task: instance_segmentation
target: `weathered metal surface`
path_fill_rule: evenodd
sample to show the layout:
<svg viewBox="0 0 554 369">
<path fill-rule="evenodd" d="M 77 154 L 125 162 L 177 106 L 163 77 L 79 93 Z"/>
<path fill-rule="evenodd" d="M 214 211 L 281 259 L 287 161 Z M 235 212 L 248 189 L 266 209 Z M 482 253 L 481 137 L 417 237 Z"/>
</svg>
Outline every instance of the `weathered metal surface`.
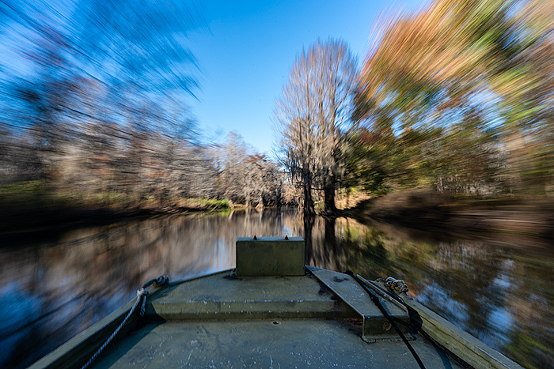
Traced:
<svg viewBox="0 0 554 369">
<path fill-rule="evenodd" d="M 355 317 L 355 313 L 346 305 L 325 288 L 312 276 L 291 276 L 237 277 L 228 271 L 205 278 L 198 279 L 170 287 L 149 298 L 146 310 L 148 316 L 165 320 L 200 319 L 251 319 L 274 318 L 334 318 Z"/>
<path fill-rule="evenodd" d="M 417 364 L 402 342 L 380 342 L 370 345 L 360 339 L 360 326 L 339 320 L 255 320 L 253 321 L 228 321 L 172 322 L 148 325 L 128 337 L 99 361 L 95 367 L 103 369 L 114 368 L 314 368 L 415 368 Z M 417 340 L 412 343 L 428 368 L 459 368 L 451 362 L 423 340 Z"/>
<path fill-rule="evenodd" d="M 363 329 L 362 333 L 364 338 L 369 341 L 388 339 L 392 337 L 400 339 L 388 321 L 383 315 L 375 304 L 371 300 L 366 291 L 349 275 L 328 270 L 311 267 L 307 267 L 309 271 L 348 305 L 363 319 Z M 403 333 L 408 333 L 407 325 L 409 321 L 409 317 L 406 311 L 395 304 L 380 298 L 381 303 L 387 312 L 393 318 L 406 324 L 399 324 L 399 327 Z"/>
<path fill-rule="evenodd" d="M 280 237 L 261 237 L 257 238 L 249 237 L 239 237 L 236 243 L 236 270 L 237 276 L 299 276 L 304 275 L 305 244 L 303 238 L 299 237 L 292 237 L 288 238 Z"/>
</svg>

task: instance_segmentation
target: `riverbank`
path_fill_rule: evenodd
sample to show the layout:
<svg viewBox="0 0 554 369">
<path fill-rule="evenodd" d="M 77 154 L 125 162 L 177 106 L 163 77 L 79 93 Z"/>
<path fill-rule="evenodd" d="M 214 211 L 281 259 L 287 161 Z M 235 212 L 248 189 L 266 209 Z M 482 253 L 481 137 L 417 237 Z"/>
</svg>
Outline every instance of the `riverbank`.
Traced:
<svg viewBox="0 0 554 369">
<path fill-rule="evenodd" d="M 204 199 L 179 199 L 162 203 L 153 199 L 145 199 L 133 202 L 126 202 L 113 200 L 95 201 L 85 201 L 81 199 L 72 202 L 67 199 L 43 198 L 15 201 L 0 203 L 0 247 L 29 242 L 35 239 L 55 238 L 65 230 L 87 226 L 96 226 L 129 220 L 174 214 L 191 214 L 227 211 L 234 209 L 240 209 L 241 205 L 230 205 L 226 200 Z"/>
<path fill-rule="evenodd" d="M 393 193 L 379 198 L 369 199 L 361 202 L 355 207 L 344 212 L 350 215 L 360 218 L 368 218 L 409 227 L 430 231 L 447 231 L 451 233 L 460 232 L 489 232 L 512 235 L 522 235 L 538 237 L 554 240 L 554 201 L 544 198 L 507 197 L 491 199 L 479 199 L 448 196 L 443 194 L 426 190 L 414 190 Z"/>
</svg>

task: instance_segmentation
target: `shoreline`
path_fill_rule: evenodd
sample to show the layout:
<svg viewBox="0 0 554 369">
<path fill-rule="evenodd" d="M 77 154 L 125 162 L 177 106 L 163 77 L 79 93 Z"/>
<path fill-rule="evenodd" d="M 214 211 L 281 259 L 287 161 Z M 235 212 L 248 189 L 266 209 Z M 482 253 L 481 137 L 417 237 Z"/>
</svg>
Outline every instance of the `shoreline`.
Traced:
<svg viewBox="0 0 554 369">
<path fill-rule="evenodd" d="M 337 216 L 345 216 L 354 218 L 361 222 L 374 221 L 396 225 L 416 230 L 435 232 L 461 237 L 469 235 L 504 238 L 513 236 L 539 238 L 539 243 L 546 243 L 554 241 L 554 202 L 547 199 L 526 199 L 518 198 L 482 200 L 456 199 L 427 191 L 407 191 L 362 201 L 354 207 L 338 211 Z M 21 206 L 0 206 L 0 248 L 36 241 L 42 238 L 55 238 L 65 231 L 77 228 L 99 226 L 115 223 L 156 217 L 161 216 L 207 214 L 248 209 L 243 204 L 236 204 L 226 207 L 205 201 L 192 204 L 176 204 L 172 205 L 142 204 L 135 206 L 46 206 L 42 204 L 33 207 L 28 204 Z"/>
<path fill-rule="evenodd" d="M 31 243 L 43 239 L 54 239 L 64 232 L 76 228 L 100 226 L 121 222 L 152 218 L 160 216 L 206 214 L 222 212 L 229 212 L 244 208 L 235 206 L 235 209 L 210 206 L 200 207 L 169 206 L 129 207 L 72 207 L 54 206 L 50 207 L 40 206 L 32 209 L 27 205 L 20 207 L 16 206 L 0 207 L 0 248 L 8 247 L 16 247 L 21 244 Z"/>
<path fill-rule="evenodd" d="M 538 237 L 545 241 L 554 240 L 554 202 L 543 199 L 508 198 L 487 200 L 460 200 L 430 192 L 421 191 L 419 192 L 401 193 L 360 202 L 356 207 L 345 210 L 344 214 L 358 218 L 362 220 L 367 219 L 399 225 L 406 227 L 428 231 L 438 231 L 453 234 L 499 234 Z"/>
</svg>

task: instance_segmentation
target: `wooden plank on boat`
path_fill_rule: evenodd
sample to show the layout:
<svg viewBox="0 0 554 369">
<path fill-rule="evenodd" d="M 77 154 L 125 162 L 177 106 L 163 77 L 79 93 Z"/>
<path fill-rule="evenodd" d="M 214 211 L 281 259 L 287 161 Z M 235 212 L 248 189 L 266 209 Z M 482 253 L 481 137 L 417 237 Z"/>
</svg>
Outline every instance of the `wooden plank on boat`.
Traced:
<svg viewBox="0 0 554 369">
<path fill-rule="evenodd" d="M 423 322 L 423 328 L 426 333 L 449 350 L 466 361 L 469 364 L 477 368 L 483 368 L 483 363 L 487 363 L 487 368 L 502 369 L 523 369 L 523 367 L 493 349 L 432 311 L 414 300 L 404 297 L 404 301 L 411 307 L 418 312 Z"/>
<path fill-rule="evenodd" d="M 402 298 L 405 303 L 417 313 L 422 322 L 422 328 L 428 335 L 451 352 L 465 361 L 472 366 L 476 368 L 507 369 L 523 369 L 523 367 L 456 326 L 450 322 L 403 293 Z M 380 295 L 390 297 L 385 291 L 384 286 L 373 282 L 364 280 L 368 286 Z"/>
</svg>

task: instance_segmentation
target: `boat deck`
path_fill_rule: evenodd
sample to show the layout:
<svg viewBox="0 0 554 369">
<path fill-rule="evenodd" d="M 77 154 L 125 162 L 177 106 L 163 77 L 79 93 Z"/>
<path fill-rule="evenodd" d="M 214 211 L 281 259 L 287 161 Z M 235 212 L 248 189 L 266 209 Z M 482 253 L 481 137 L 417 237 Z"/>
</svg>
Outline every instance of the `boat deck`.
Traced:
<svg viewBox="0 0 554 369">
<path fill-rule="evenodd" d="M 95 368 L 329 368 L 415 368 L 418 364 L 397 334 L 388 326 L 385 319 L 362 289 L 345 274 L 314 269 L 317 274 L 295 277 L 236 277 L 229 271 L 169 286 L 149 297 L 146 309 L 146 320 L 139 324 L 135 330 L 105 351 L 94 364 Z M 445 355 L 423 339 L 419 338 L 410 342 L 428 368 L 453 368 L 459 367 Z M 382 301 L 391 316 L 400 321 L 409 319 L 404 311 L 390 301 Z M 349 303 L 344 302 L 341 296 L 349 295 Z M 318 277 L 326 279 L 324 284 Z"/>
<path fill-rule="evenodd" d="M 201 321 L 156 323 L 148 324 L 128 336 L 113 349 L 109 350 L 93 367 L 98 368 L 308 368 L 418 368 L 416 362 L 404 344 L 398 341 L 367 343 L 360 338 L 361 327 L 344 320 L 263 320 L 246 321 Z M 427 368 L 457 368 L 458 366 L 421 338 L 410 342 Z"/>
</svg>

